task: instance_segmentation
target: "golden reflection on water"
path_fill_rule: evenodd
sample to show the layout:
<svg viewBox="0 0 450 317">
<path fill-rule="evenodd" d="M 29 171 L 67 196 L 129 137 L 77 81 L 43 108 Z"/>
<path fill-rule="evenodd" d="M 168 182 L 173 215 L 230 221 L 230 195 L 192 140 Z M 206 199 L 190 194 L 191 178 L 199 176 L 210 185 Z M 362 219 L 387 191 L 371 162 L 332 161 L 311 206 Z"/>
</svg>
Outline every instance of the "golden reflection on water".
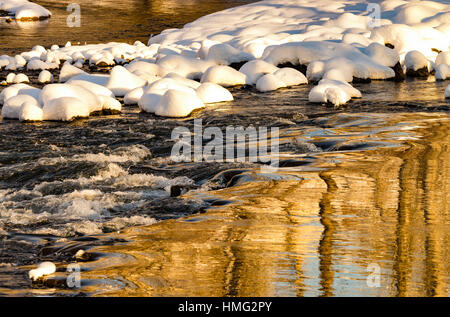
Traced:
<svg viewBox="0 0 450 317">
<path fill-rule="evenodd" d="M 251 182 L 210 193 L 217 197 L 233 201 L 233 204 L 210 209 L 207 213 L 182 219 L 165 221 L 152 226 L 127 229 L 120 236 L 133 241 L 129 244 L 101 247 L 95 251 L 118 254 L 122 260 L 112 262 L 109 256 L 85 265 L 88 272 L 83 272 L 83 279 L 96 279 L 105 277 L 123 282 L 119 287 L 104 288 L 104 284 L 92 284 L 85 289 L 101 295 L 136 296 L 431 296 L 448 296 L 448 273 L 450 162 L 449 118 L 444 116 L 430 121 L 416 132 L 420 137 L 402 147 L 353 152 L 320 154 L 324 161 L 333 156 L 334 163 L 318 172 L 306 171 L 289 172 L 290 178 L 260 182 Z M 367 286 L 368 265 L 377 264 L 381 269 L 380 287 L 371 288 Z"/>
</svg>

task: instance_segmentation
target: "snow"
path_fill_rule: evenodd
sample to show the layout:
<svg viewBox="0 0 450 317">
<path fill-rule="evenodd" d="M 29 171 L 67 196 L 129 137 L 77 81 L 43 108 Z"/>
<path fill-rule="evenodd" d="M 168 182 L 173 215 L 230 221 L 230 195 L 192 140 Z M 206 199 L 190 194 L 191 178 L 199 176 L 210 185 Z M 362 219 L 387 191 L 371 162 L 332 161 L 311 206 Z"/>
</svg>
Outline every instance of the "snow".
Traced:
<svg viewBox="0 0 450 317">
<path fill-rule="evenodd" d="M 19 113 L 19 117 L 17 118 L 21 121 L 41 121 L 44 119 L 44 115 L 43 110 L 37 103 L 31 102 L 24 102 L 21 107 Z"/>
<path fill-rule="evenodd" d="M 450 65 L 445 64 L 441 64 L 437 67 L 435 76 L 437 80 L 445 80 L 448 78 L 450 78 Z"/>
<path fill-rule="evenodd" d="M 41 93 L 39 97 L 39 101 L 40 105 L 44 107 L 44 115 L 46 116 L 45 110 L 45 106 L 49 104 L 56 99 L 60 99 L 63 97 L 78 99 L 80 103 L 87 107 L 88 111 L 88 115 L 93 112 L 101 111 L 102 107 L 101 100 L 93 93 L 89 90 L 81 86 L 70 84 L 49 84 L 43 88 Z M 61 105 L 61 101 L 56 104 Z M 53 108 L 56 106 L 54 104 Z M 71 104 L 73 103 L 71 100 Z"/>
<path fill-rule="evenodd" d="M 29 95 L 38 100 L 41 90 L 39 89 L 26 84 L 16 84 L 6 88 L 0 92 L 0 104 L 2 104 L 10 98 L 19 95 L 19 94 L 24 95 Z"/>
<path fill-rule="evenodd" d="M 37 268 L 29 271 L 29 278 L 35 281 L 46 275 L 50 275 L 56 272 L 56 267 L 54 263 L 46 261 L 39 264 Z"/>
<path fill-rule="evenodd" d="M 203 102 L 194 94 L 184 91 L 171 89 L 166 92 L 162 97 L 158 103 L 155 108 L 155 114 L 159 116 L 174 117 L 184 117 L 189 115 L 193 110 L 204 107 Z"/>
<path fill-rule="evenodd" d="M 66 83 L 69 84 L 79 86 L 84 88 L 90 91 L 95 95 L 99 96 L 103 96 L 114 97 L 114 95 L 112 91 L 105 87 L 101 85 L 91 82 L 84 80 L 71 79 Z"/>
<path fill-rule="evenodd" d="M 440 66 L 438 65 L 445 64 L 450 65 L 450 53 L 449 51 L 445 51 L 438 54 L 435 61 L 435 67 Z"/>
<path fill-rule="evenodd" d="M 106 110 L 118 112 L 121 112 L 122 108 L 121 103 L 116 99 L 110 96 L 100 95 L 97 97 L 100 99 L 102 106 L 102 110 Z"/>
<path fill-rule="evenodd" d="M 88 117 L 91 112 L 87 104 L 77 98 L 71 97 L 62 97 L 58 98 L 52 99 L 44 104 L 43 109 L 43 120 L 60 121 L 71 121 L 77 118 L 81 118 Z"/>
<path fill-rule="evenodd" d="M 217 44 L 210 47 L 206 56 L 206 60 L 218 65 L 229 65 L 233 63 L 240 63 L 249 61 L 255 58 L 250 54 L 239 50 L 235 48 L 228 44 Z"/>
<path fill-rule="evenodd" d="M 53 75 L 47 70 L 42 70 L 39 75 L 38 78 L 38 82 L 42 84 L 50 83 L 53 82 Z"/>
<path fill-rule="evenodd" d="M 208 68 L 201 78 L 201 83 L 210 82 L 218 84 L 225 87 L 229 87 L 234 86 L 243 85 L 247 84 L 246 75 L 228 66 L 213 66 Z"/>
<path fill-rule="evenodd" d="M 284 83 L 287 87 L 300 85 L 303 84 L 307 84 L 308 82 L 307 78 L 300 72 L 297 70 L 292 68 L 287 67 L 279 69 L 272 74 L 279 79 L 284 82 Z"/>
<path fill-rule="evenodd" d="M 328 102 L 333 104 L 336 106 L 342 105 L 348 102 L 352 98 L 361 98 L 361 93 L 356 89 L 349 84 L 345 82 L 336 80 L 327 79 L 323 79 L 309 92 L 309 101 L 316 103 L 326 103 Z"/>
<path fill-rule="evenodd" d="M 110 76 L 105 74 L 80 74 L 69 78 L 72 80 L 80 80 L 89 82 L 103 86 L 106 86 L 110 78 Z"/>
<path fill-rule="evenodd" d="M 72 77 L 82 74 L 86 74 L 86 72 L 76 67 L 71 65 L 71 64 L 66 62 L 63 66 L 60 71 L 59 80 L 62 83 L 66 82 L 68 80 Z"/>
<path fill-rule="evenodd" d="M 141 110 L 151 113 L 155 113 L 157 107 L 161 99 L 166 92 L 170 90 L 175 90 L 185 92 L 188 94 L 196 96 L 196 93 L 194 89 L 184 84 L 184 82 L 178 82 L 177 80 L 170 78 L 163 78 L 156 81 L 151 84 L 143 89 L 143 96 L 139 99 L 138 104 Z"/>
<path fill-rule="evenodd" d="M 221 102 L 232 101 L 233 97 L 231 93 L 226 89 L 219 85 L 213 83 L 204 83 L 199 86 L 196 90 L 197 95 L 203 103 L 208 104 Z"/>
<path fill-rule="evenodd" d="M 272 74 L 266 74 L 257 81 L 256 85 L 256 89 L 261 92 L 265 92 L 272 91 L 282 88 L 286 87 L 286 84 L 280 79 L 276 76 Z"/>
<path fill-rule="evenodd" d="M 136 88 L 127 93 L 124 97 L 124 104 L 127 105 L 132 105 L 137 104 L 142 97 L 144 93 L 144 89 L 143 87 L 140 87 Z"/>
<path fill-rule="evenodd" d="M 8 99 L 7 99 L 3 105 L 1 114 L 3 118 L 15 119 L 19 119 L 20 112 L 21 108 L 24 103 L 29 103 L 38 106 L 38 103 L 36 99 L 28 95 L 17 95 Z"/>
<path fill-rule="evenodd" d="M 199 79 L 206 70 L 214 64 L 214 63 L 193 58 L 177 55 L 168 55 L 158 60 L 157 64 L 168 72 L 176 73 L 184 77 L 192 79 Z"/>
<path fill-rule="evenodd" d="M 428 61 L 426 58 L 420 51 L 415 50 L 407 53 L 405 57 L 405 66 L 407 70 L 417 71 L 418 70 L 423 68 L 427 68 L 428 70 Z"/>
<path fill-rule="evenodd" d="M 138 76 L 134 75 L 122 66 L 115 66 L 111 71 L 109 79 L 105 86 L 112 91 L 114 95 L 118 97 L 122 97 L 126 95 L 126 94 L 134 89 L 139 87 L 143 87 L 147 82 Z"/>
<path fill-rule="evenodd" d="M 27 65 L 27 70 L 40 70 L 53 69 L 58 68 L 58 65 L 55 63 L 49 63 L 42 61 L 38 59 L 33 59 L 29 61 Z"/>
<path fill-rule="evenodd" d="M 277 71 L 278 69 L 279 68 L 262 60 L 256 59 L 258 60 L 253 60 L 246 63 L 239 69 L 239 71 L 247 76 L 247 83 L 253 85 L 257 82 L 259 78 L 266 74 L 271 74 Z"/>
<path fill-rule="evenodd" d="M 15 16 L 16 20 L 34 20 L 46 18 L 49 18 L 51 15 L 50 11 L 39 5 L 25 0 L 0 0 L 0 11 L 4 11 L 10 14 Z"/>
</svg>

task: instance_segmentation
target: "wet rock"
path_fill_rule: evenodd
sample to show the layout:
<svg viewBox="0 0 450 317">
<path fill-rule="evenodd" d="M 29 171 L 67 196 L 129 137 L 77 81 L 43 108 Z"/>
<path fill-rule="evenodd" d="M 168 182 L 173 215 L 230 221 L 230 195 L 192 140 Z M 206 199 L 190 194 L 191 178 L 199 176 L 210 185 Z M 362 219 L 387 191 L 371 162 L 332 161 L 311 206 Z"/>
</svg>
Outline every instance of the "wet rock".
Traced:
<svg viewBox="0 0 450 317">
<path fill-rule="evenodd" d="M 417 70 L 409 69 L 407 69 L 406 74 L 407 76 L 411 77 L 415 77 L 424 78 L 428 77 L 430 73 L 429 74 L 428 67 L 425 66 Z"/>
<path fill-rule="evenodd" d="M 370 83 L 371 81 L 371 79 L 369 78 L 363 78 L 353 77 L 352 83 Z"/>
<path fill-rule="evenodd" d="M 397 82 L 403 81 L 405 78 L 405 74 L 401 65 L 398 61 L 393 67 L 390 67 L 394 70 L 395 74 L 395 77 L 388 79 Z"/>
</svg>

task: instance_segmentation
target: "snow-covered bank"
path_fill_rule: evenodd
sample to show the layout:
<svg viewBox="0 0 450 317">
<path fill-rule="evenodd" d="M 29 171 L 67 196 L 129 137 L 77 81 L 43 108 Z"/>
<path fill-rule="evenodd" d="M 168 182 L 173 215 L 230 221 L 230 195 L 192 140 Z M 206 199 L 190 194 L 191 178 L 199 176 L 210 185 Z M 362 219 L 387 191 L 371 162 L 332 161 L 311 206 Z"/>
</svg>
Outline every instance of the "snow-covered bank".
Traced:
<svg viewBox="0 0 450 317">
<path fill-rule="evenodd" d="M 113 43 L 92 45 L 59 47 L 55 45 L 49 49 L 39 46 L 14 57 L 0 56 L 0 67 L 12 71 L 19 71 L 25 67 L 30 70 L 43 70 L 58 67 L 65 61 L 59 76 L 60 82 L 75 80 L 83 89 L 99 91 L 98 84 L 111 92 L 109 105 L 115 97 L 124 97 L 124 104 L 138 104 L 142 110 L 164 116 L 186 116 L 195 109 L 204 107 L 208 103 L 232 100 L 228 92 L 219 89 L 217 85 L 224 87 L 251 85 L 261 92 L 268 92 L 282 88 L 309 83 L 319 83 L 309 94 L 310 102 L 331 103 L 338 106 L 362 95 L 349 83 L 376 80 L 403 80 L 405 76 L 425 77 L 434 72 L 437 80 L 444 80 L 449 77 L 450 69 L 449 47 L 450 43 L 450 5 L 445 0 L 425 1 L 406 1 L 392 0 L 378 1 L 381 19 L 372 20 L 367 7 L 373 0 L 267 0 L 226 10 L 203 17 L 179 29 L 169 29 L 150 39 L 148 45 L 138 42 L 133 44 Z M 78 116 L 85 116 L 86 112 L 78 105 L 76 111 L 68 111 L 80 103 L 65 98 L 52 104 L 52 115 L 43 114 L 43 118 L 69 120 Z M 79 68 L 85 64 L 95 67 L 113 67 L 109 75 L 89 74 Z M 91 110 L 101 108 L 99 100 L 95 107 L 87 106 Z M 73 89 L 68 86 L 60 86 L 68 91 Z M 46 106 L 38 99 L 40 108 Z"/>
<path fill-rule="evenodd" d="M 0 13 L 3 12 L 13 17 L 17 20 L 23 21 L 34 20 L 39 20 L 46 19 L 51 17 L 50 11 L 39 5 L 35 3 L 25 0 L 0 0 Z"/>
</svg>

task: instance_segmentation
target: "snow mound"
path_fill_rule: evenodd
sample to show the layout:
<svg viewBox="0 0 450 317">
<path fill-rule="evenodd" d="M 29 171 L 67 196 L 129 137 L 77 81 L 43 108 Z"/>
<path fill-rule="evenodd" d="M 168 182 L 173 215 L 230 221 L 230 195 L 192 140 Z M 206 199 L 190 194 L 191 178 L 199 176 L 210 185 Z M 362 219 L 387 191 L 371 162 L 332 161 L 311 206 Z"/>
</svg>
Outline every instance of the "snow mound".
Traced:
<svg viewBox="0 0 450 317">
<path fill-rule="evenodd" d="M 274 72 L 273 75 L 285 83 L 287 87 L 294 86 L 295 86 L 303 84 L 307 84 L 308 82 L 307 78 L 299 71 L 295 69 L 286 67 L 287 68 L 282 68 Z"/>
<path fill-rule="evenodd" d="M 283 81 L 276 76 L 272 74 L 266 74 L 257 81 L 256 85 L 256 89 L 261 92 L 264 92 L 273 91 L 287 86 Z"/>
<path fill-rule="evenodd" d="M 121 103 L 113 97 L 104 95 L 99 95 L 98 98 L 100 99 L 102 106 L 102 110 L 104 111 L 108 111 L 114 113 L 120 113 L 122 109 Z"/>
<path fill-rule="evenodd" d="M 1 114 L 3 118 L 15 119 L 19 119 L 21 108 L 24 103 L 29 103 L 38 106 L 38 103 L 36 99 L 31 96 L 27 95 L 16 95 L 6 100 L 4 104 L 3 105 Z"/>
<path fill-rule="evenodd" d="M 52 274 L 56 272 L 56 267 L 54 263 L 50 262 L 41 262 L 36 269 L 30 270 L 28 275 L 31 280 L 35 281 L 44 276 Z"/>
<path fill-rule="evenodd" d="M 175 55 L 171 54 L 160 59 L 157 63 L 159 66 L 166 70 L 167 73 L 176 73 L 186 78 L 193 79 L 199 79 L 206 70 L 214 64 L 214 63 L 194 58 L 187 57 L 179 55 Z"/>
<path fill-rule="evenodd" d="M 41 90 L 37 88 L 22 83 L 20 84 L 16 84 L 11 86 L 4 89 L 0 92 L 0 104 L 2 104 L 7 100 L 12 97 L 19 95 L 19 94 L 24 95 L 29 95 L 38 100 Z"/>
<path fill-rule="evenodd" d="M 44 117 L 42 108 L 40 108 L 38 104 L 34 102 L 24 102 L 22 105 L 20 110 L 18 119 L 21 121 L 42 121 Z"/>
<path fill-rule="evenodd" d="M 197 95 L 194 89 L 190 87 L 183 84 L 183 82 L 179 82 L 171 78 L 163 78 L 156 81 L 144 89 L 143 90 L 143 96 L 139 99 L 138 104 L 141 110 L 151 113 L 155 113 L 156 108 L 162 97 L 167 91 L 171 90 L 175 90 L 185 92 L 192 95 Z"/>
<path fill-rule="evenodd" d="M 71 84 L 49 84 L 43 88 L 39 98 L 39 102 L 41 106 L 45 109 L 45 106 L 49 104 L 56 99 L 60 99 L 64 100 L 63 97 L 78 99 L 88 110 L 88 115 L 90 113 L 97 112 L 102 110 L 102 104 L 100 99 L 94 94 L 89 90 L 83 87 Z M 56 105 L 61 105 L 62 101 L 60 100 Z M 56 109 L 54 104 L 52 109 Z M 64 121 L 69 121 L 66 119 L 61 119 Z M 50 120 L 59 120 L 53 118 Z M 70 105 L 68 108 L 72 108 Z M 45 110 L 44 115 L 46 115 Z"/>
<path fill-rule="evenodd" d="M 194 94 L 187 92 L 178 90 L 174 90 L 170 89 L 162 97 L 158 103 L 155 109 L 155 114 L 159 116 L 174 117 L 185 117 L 189 115 L 193 110 L 204 107 L 203 102 Z"/>
<path fill-rule="evenodd" d="M 445 64 L 441 64 L 437 67 L 436 71 L 435 76 L 437 80 L 445 80 L 448 78 L 450 78 L 450 65 Z"/>
<path fill-rule="evenodd" d="M 231 64 L 238 63 L 246 62 L 254 59 L 254 57 L 250 54 L 239 50 L 235 48 L 228 44 L 217 44 L 210 47 L 206 56 L 206 60 L 218 65 L 225 65 L 227 66 Z"/>
<path fill-rule="evenodd" d="M 15 16 L 16 20 L 25 21 L 32 20 L 36 20 L 43 19 L 51 17 L 51 12 L 39 5 L 25 0 L 2 0 L 0 3 L 0 11 L 4 11 L 10 14 Z"/>
<path fill-rule="evenodd" d="M 44 104 L 43 111 L 43 119 L 53 121 L 71 121 L 77 118 L 84 118 L 89 116 L 90 110 L 87 104 L 77 98 L 71 97 L 62 97 L 60 98 L 53 99 L 48 102 Z"/>
<path fill-rule="evenodd" d="M 221 102 L 232 101 L 233 97 L 231 93 L 226 89 L 219 85 L 213 83 L 204 83 L 199 86 L 196 90 L 197 95 L 203 103 L 208 104 Z"/>
<path fill-rule="evenodd" d="M 27 70 L 40 70 L 53 69 L 58 68 L 58 65 L 55 63 L 49 63 L 42 61 L 38 59 L 33 59 L 29 61 L 27 65 Z"/>
<path fill-rule="evenodd" d="M 422 72 L 424 76 L 428 74 L 428 69 L 429 63 L 427 59 L 420 51 L 415 50 L 407 53 L 405 57 L 405 61 L 404 63 L 406 68 L 407 74 L 407 75 L 414 76 L 419 76 L 422 75 L 418 73 Z"/>
<path fill-rule="evenodd" d="M 69 84 L 79 86 L 84 88 L 90 91 L 94 94 L 98 96 L 103 96 L 114 97 L 114 95 L 111 90 L 101 85 L 91 82 L 84 80 L 71 79 L 66 83 Z"/>
<path fill-rule="evenodd" d="M 112 91 L 114 95 L 118 97 L 122 97 L 126 95 L 126 94 L 134 89 L 139 87 L 143 87 L 147 82 L 138 76 L 134 75 L 122 66 L 115 66 L 111 71 L 110 77 L 106 85 L 106 87 Z"/>
<path fill-rule="evenodd" d="M 279 68 L 262 60 L 256 59 L 258 60 L 253 60 L 246 63 L 239 69 L 239 71 L 247 76 L 247 83 L 253 85 L 257 82 L 259 78 L 260 78 L 266 74 L 271 74 L 277 71 L 278 69 Z"/>
<path fill-rule="evenodd" d="M 138 102 L 142 97 L 144 93 L 144 89 L 143 87 L 139 87 L 137 88 L 136 88 L 127 93 L 124 97 L 124 104 L 127 105 L 133 105 L 138 103 Z"/>
<path fill-rule="evenodd" d="M 71 65 L 71 64 L 66 62 L 61 69 L 59 77 L 59 81 L 62 83 L 66 82 L 67 81 L 71 78 L 77 75 L 83 74 L 87 74 L 87 73 L 80 69 L 76 67 Z"/>
<path fill-rule="evenodd" d="M 245 85 L 247 82 L 246 75 L 228 66 L 213 66 L 206 70 L 206 71 L 201 78 L 201 83 L 210 82 L 226 87 L 229 87 L 241 85 Z"/>
<path fill-rule="evenodd" d="M 38 82 L 42 84 L 51 83 L 53 80 L 53 75 L 47 70 L 42 70 L 39 75 L 38 78 Z"/>
<path fill-rule="evenodd" d="M 322 79 L 317 86 L 312 89 L 309 94 L 309 101 L 316 103 L 325 103 L 329 102 L 337 106 L 347 103 L 351 98 L 361 98 L 361 94 L 359 90 L 356 89 L 346 82 L 334 80 L 326 79 Z"/>
</svg>

